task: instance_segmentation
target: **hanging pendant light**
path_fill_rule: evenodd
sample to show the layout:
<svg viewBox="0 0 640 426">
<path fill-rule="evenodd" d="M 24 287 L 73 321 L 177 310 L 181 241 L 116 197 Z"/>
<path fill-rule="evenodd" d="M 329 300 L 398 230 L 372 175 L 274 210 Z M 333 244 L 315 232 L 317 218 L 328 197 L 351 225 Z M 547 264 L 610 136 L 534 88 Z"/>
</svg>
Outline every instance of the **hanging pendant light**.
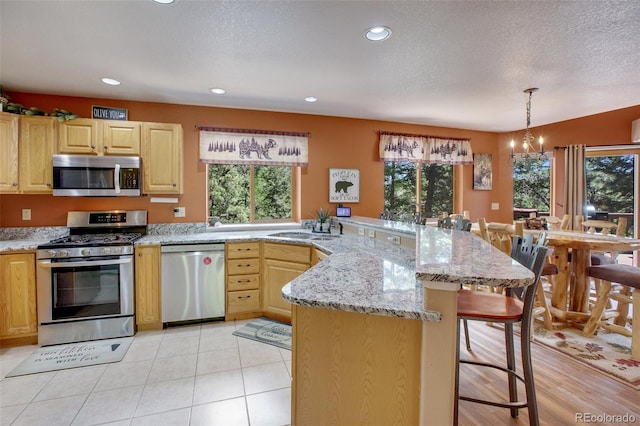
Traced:
<svg viewBox="0 0 640 426">
<path fill-rule="evenodd" d="M 515 151 L 516 145 L 514 139 L 510 143 L 511 151 L 510 158 L 514 161 L 517 159 L 523 159 L 527 160 L 534 159 L 548 159 L 543 147 L 543 139 L 541 135 L 538 140 L 539 146 L 539 150 L 534 149 L 535 139 L 530 129 L 531 119 L 531 101 L 533 93 L 539 90 L 538 88 L 528 88 L 523 91 L 528 94 L 528 100 L 526 106 L 526 128 L 522 143 L 522 153 L 516 153 Z"/>
</svg>

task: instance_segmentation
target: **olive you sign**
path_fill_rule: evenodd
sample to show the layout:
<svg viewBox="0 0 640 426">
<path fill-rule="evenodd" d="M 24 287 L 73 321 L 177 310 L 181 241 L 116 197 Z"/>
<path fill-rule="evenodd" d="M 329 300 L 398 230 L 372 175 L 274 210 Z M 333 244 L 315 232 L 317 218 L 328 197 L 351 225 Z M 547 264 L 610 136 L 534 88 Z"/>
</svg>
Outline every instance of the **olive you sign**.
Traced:
<svg viewBox="0 0 640 426">
<path fill-rule="evenodd" d="M 343 169 L 331 168 L 329 171 L 329 202 L 334 203 L 348 203 L 359 202 L 359 169 Z"/>
</svg>

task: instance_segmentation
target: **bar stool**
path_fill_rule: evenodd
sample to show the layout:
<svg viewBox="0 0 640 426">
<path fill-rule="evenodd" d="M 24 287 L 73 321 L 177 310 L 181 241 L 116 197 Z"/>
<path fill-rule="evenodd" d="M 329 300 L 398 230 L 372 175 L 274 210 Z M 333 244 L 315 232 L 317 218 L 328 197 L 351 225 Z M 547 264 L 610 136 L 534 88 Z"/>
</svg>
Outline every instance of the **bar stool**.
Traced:
<svg viewBox="0 0 640 426">
<path fill-rule="evenodd" d="M 640 268 L 622 264 L 605 264 L 597 266 L 589 266 L 588 271 L 589 276 L 601 280 L 598 290 L 597 299 L 582 333 L 584 337 L 590 337 L 595 334 L 599 326 L 611 331 L 631 338 L 632 359 L 640 359 L 640 300 L 635 300 L 640 294 Z M 612 299 L 617 302 L 617 309 L 607 311 L 606 308 Z M 633 305 L 632 318 L 628 318 L 629 303 Z M 618 323 L 608 322 L 611 318 L 616 318 Z M 622 289 L 615 288 L 612 283 L 621 285 Z M 626 323 L 631 323 L 631 331 L 626 327 Z"/>
<path fill-rule="evenodd" d="M 512 418 L 517 418 L 519 408 L 528 408 L 530 426 L 539 424 L 530 347 L 532 313 L 541 272 L 550 249 L 542 244 L 533 245 L 533 235 L 527 235 L 526 237 L 514 236 L 511 257 L 530 269 L 534 274 L 534 282 L 523 289 L 507 289 L 503 294 L 463 290 L 459 290 L 457 314 L 458 318 L 457 332 L 454 416 L 454 424 L 457 425 L 459 400 L 496 406 L 510 409 Z M 504 323 L 506 354 L 506 366 L 477 361 L 460 360 L 460 320 Z M 496 369 L 507 373 L 508 379 L 509 401 L 494 401 L 461 395 L 459 383 L 460 364 L 468 364 Z M 516 322 L 521 324 L 520 343 L 523 374 L 519 374 L 516 368 L 513 335 L 513 326 Z M 524 382 L 526 391 L 526 401 L 517 400 L 517 380 Z M 519 299 L 513 295 L 523 293 Z"/>
</svg>

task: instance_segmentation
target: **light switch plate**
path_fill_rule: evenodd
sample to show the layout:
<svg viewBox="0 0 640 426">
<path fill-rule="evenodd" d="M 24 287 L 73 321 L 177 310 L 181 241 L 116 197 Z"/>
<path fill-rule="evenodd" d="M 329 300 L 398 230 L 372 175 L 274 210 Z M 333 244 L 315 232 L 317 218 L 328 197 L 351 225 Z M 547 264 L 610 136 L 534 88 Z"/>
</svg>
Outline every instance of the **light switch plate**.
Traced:
<svg viewBox="0 0 640 426">
<path fill-rule="evenodd" d="M 31 209 L 22 209 L 22 220 L 31 220 Z"/>
<path fill-rule="evenodd" d="M 359 229 L 358 227 L 358 233 L 360 236 L 364 236 L 364 229 L 360 227 Z"/>
<path fill-rule="evenodd" d="M 494 210 L 499 210 L 499 203 L 492 203 L 491 205 L 491 209 Z"/>
<path fill-rule="evenodd" d="M 372 238 L 375 238 L 375 231 L 373 230 L 368 230 L 368 236 Z"/>
<path fill-rule="evenodd" d="M 174 217 L 185 217 L 186 213 L 186 208 L 184 207 L 177 207 L 175 208 L 174 209 Z"/>
</svg>

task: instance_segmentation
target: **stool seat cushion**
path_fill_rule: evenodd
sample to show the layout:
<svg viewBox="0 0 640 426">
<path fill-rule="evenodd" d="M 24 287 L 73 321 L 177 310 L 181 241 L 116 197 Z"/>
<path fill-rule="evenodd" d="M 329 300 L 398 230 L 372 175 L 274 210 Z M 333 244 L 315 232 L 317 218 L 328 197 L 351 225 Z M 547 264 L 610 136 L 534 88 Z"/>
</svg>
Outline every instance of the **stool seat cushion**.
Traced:
<svg viewBox="0 0 640 426">
<path fill-rule="evenodd" d="M 619 284 L 636 288 L 640 288 L 640 268 L 629 265 L 619 264 L 606 265 L 592 266 L 588 268 L 588 275 L 591 277 L 600 279 Z"/>
<path fill-rule="evenodd" d="M 590 256 L 591 265 L 593 266 L 609 264 L 613 264 L 615 263 L 613 259 L 609 256 L 603 253 L 592 253 Z"/>
<path fill-rule="evenodd" d="M 457 316 L 460 318 L 469 318 L 480 319 L 490 321 L 512 321 L 520 319 L 523 313 L 523 302 L 513 297 L 506 297 L 504 294 L 492 293 L 482 291 L 460 290 L 458 292 Z"/>
<path fill-rule="evenodd" d="M 545 262 L 541 274 L 542 276 L 555 275 L 559 273 L 559 269 L 556 265 L 549 262 Z"/>
</svg>

